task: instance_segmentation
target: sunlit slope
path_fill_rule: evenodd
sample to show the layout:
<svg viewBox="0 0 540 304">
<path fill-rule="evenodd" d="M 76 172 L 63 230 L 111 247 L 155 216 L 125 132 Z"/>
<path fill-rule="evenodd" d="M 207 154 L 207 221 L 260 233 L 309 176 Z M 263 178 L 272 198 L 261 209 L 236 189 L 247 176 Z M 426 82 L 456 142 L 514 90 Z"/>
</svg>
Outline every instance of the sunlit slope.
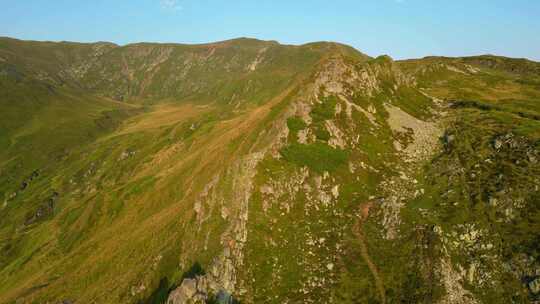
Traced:
<svg viewBox="0 0 540 304">
<path fill-rule="evenodd" d="M 147 99 L 151 102 L 168 97 L 187 99 L 200 103 L 217 101 L 231 104 L 264 102 L 287 87 L 292 77 L 309 69 L 323 56 L 330 52 L 337 52 L 364 59 L 368 57 L 347 46 L 334 43 L 314 43 L 301 46 L 291 46 L 281 45 L 276 42 L 243 38 L 209 44 L 193 45 L 141 43 L 119 46 L 108 43 L 85 44 L 66 42 L 59 43 L 24 41 L 7 38 L 0 38 L 0 55 L 7 71 L 14 70 L 58 86 L 67 86 L 110 97 L 119 100 L 133 100 Z"/>
<path fill-rule="evenodd" d="M 231 303 L 524 303 L 539 300 L 539 182 L 540 96 L 538 63 L 494 56 L 462 58 L 428 58 L 397 62 L 386 56 L 370 58 L 347 46 L 323 42 L 291 47 L 272 42 L 243 39 L 200 45 L 154 44 L 146 43 L 130 45 L 28 42 L 4 38 L 0 40 L 1 117 L 0 184 L 0 303 L 165 303 Z"/>
<path fill-rule="evenodd" d="M 2 302 L 22 297 L 26 301 L 43 301 L 47 299 L 74 298 L 84 302 L 94 300 L 111 303 L 128 302 L 145 297 L 165 278 L 173 285 L 195 260 L 207 264 L 222 248 L 220 237 L 236 220 L 239 211 L 234 198 L 239 196 L 237 168 L 246 156 L 257 151 L 266 151 L 278 137 L 275 127 L 286 103 L 310 75 L 311 67 L 301 72 L 290 72 L 284 64 L 284 76 L 268 77 L 282 81 L 285 88 L 273 87 L 267 92 L 278 92 L 263 100 L 247 100 L 244 104 L 224 102 L 211 96 L 197 103 L 173 97 L 159 101 L 155 106 L 132 106 L 93 95 L 91 90 L 69 86 L 60 88 L 56 82 L 48 79 L 39 79 L 31 72 L 21 80 L 6 79 L 8 98 L 3 100 L 13 123 L 4 125 L 7 151 L 2 169 L 11 174 L 3 182 L 4 203 L 2 211 Z M 216 177 L 221 177 L 215 187 L 228 216 L 222 217 L 216 207 L 211 216 L 198 215 L 194 206 Z M 318 49 L 335 47 L 323 45 L 314 47 L 321 56 L 309 60 L 321 60 L 326 54 Z M 21 165 L 16 164 L 25 158 L 29 159 Z M 244 74 L 249 74 L 250 69 L 247 65 Z M 32 91 L 39 97 L 32 100 Z"/>
</svg>

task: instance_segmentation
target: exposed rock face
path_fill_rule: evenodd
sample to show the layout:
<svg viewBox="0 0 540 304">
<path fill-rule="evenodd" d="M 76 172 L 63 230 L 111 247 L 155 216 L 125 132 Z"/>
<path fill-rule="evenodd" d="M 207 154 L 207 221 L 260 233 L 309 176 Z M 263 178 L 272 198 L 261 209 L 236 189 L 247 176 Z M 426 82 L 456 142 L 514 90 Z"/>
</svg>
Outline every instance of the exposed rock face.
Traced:
<svg viewBox="0 0 540 304">
<path fill-rule="evenodd" d="M 388 123 L 393 132 L 396 133 L 397 137 L 410 135 L 411 138 L 410 143 L 397 140 L 395 145 L 404 153 L 407 161 L 416 162 L 429 157 L 436 151 L 439 139 L 442 134 L 442 128 L 433 122 L 423 121 L 390 104 L 384 104 L 385 108 L 389 115 L 388 119 Z"/>
<path fill-rule="evenodd" d="M 528 283 L 529 290 L 535 295 L 536 295 L 540 294 L 540 278 L 537 278 Z"/>
<path fill-rule="evenodd" d="M 347 143 L 345 141 L 343 137 L 344 135 L 342 131 L 334 124 L 330 121 L 326 121 L 326 127 L 331 136 L 331 137 L 328 142 L 330 146 L 335 147 L 333 148 L 337 147 L 342 149 L 346 147 Z"/>
<path fill-rule="evenodd" d="M 442 260 L 442 267 L 441 271 L 445 289 L 447 294 L 440 300 L 439 304 L 473 304 L 478 303 L 474 298 L 472 294 L 463 287 L 464 280 L 463 276 L 456 272 L 453 268 L 450 261 L 446 260 Z"/>
<path fill-rule="evenodd" d="M 54 212 L 55 205 L 59 195 L 59 193 L 55 192 L 47 199 L 47 200 L 40 205 L 34 213 L 27 216 L 25 223 L 25 225 L 30 225 L 42 220 L 52 215 Z"/>
<path fill-rule="evenodd" d="M 252 182 L 257 164 L 263 157 L 265 153 L 259 152 L 247 156 L 243 159 L 239 161 L 229 170 L 228 174 L 233 177 L 233 182 L 234 204 L 237 213 L 232 220 L 229 228 L 222 237 L 222 242 L 224 246 L 224 250 L 222 254 L 214 260 L 207 274 L 193 278 L 185 279 L 178 288 L 173 291 L 169 296 L 167 303 L 172 304 L 197 303 L 205 303 L 213 294 L 228 300 L 222 303 L 232 303 L 232 296 L 237 290 L 237 269 L 243 265 L 243 249 L 244 245 L 247 240 L 247 232 L 246 225 L 248 218 L 249 201 L 252 189 Z"/>
<path fill-rule="evenodd" d="M 395 238 L 398 234 L 398 228 L 401 222 L 400 217 L 401 210 L 404 206 L 406 201 L 410 200 L 423 194 L 424 189 L 417 187 L 418 181 L 408 175 L 413 175 L 420 167 L 422 163 L 430 158 L 440 149 L 439 138 L 442 134 L 442 128 L 434 122 L 423 121 L 407 113 L 398 107 L 385 103 L 384 107 L 389 116 L 387 122 L 394 134 L 395 138 L 393 143 L 397 152 L 403 156 L 405 164 L 399 167 L 400 175 L 382 182 L 380 189 L 387 194 L 382 203 L 383 215 L 383 225 L 386 230 L 386 238 L 391 239 Z"/>
<path fill-rule="evenodd" d="M 255 58 L 253 62 L 251 62 L 247 68 L 248 70 L 252 72 L 255 71 L 260 63 L 263 62 L 264 58 L 264 54 L 268 48 L 266 47 L 264 47 L 259 50 L 259 51 L 256 58 Z"/>
<path fill-rule="evenodd" d="M 327 94 L 351 96 L 353 92 L 360 91 L 369 97 L 373 96 L 382 90 L 382 84 L 385 79 L 390 78 L 395 81 L 396 90 L 400 86 L 408 86 L 414 84 L 414 80 L 408 76 L 402 73 L 399 69 L 395 67 L 393 61 L 388 57 L 372 64 L 367 64 L 353 65 L 346 63 L 340 56 L 327 61 L 319 73 L 315 85 L 316 88 L 323 86 Z"/>
<path fill-rule="evenodd" d="M 171 304 L 186 303 L 184 304 L 206 303 L 207 298 L 208 296 L 206 292 L 207 291 L 207 287 L 205 283 L 204 277 L 198 277 L 194 279 L 184 279 L 181 285 L 170 294 L 166 304 Z"/>
</svg>

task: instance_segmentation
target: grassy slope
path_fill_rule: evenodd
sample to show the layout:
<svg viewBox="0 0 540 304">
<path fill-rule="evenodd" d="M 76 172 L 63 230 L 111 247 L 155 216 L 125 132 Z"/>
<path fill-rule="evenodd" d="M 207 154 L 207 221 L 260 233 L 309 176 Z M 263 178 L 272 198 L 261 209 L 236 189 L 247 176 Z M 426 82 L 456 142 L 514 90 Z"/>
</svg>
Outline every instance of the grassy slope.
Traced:
<svg viewBox="0 0 540 304">
<path fill-rule="evenodd" d="M 250 203 L 249 241 L 246 251 L 247 264 L 241 277 L 250 281 L 246 301 L 277 303 L 329 297 L 341 303 L 380 300 L 367 263 L 361 260 L 361 247 L 351 230 L 358 206 L 380 194 L 376 186 L 387 177 L 396 175 L 396 158 L 383 104 L 389 99 L 419 119 L 429 117 L 430 100 L 406 85 L 394 92 L 393 64 L 417 78 L 418 85 L 431 95 L 450 100 L 475 101 L 454 110 L 456 115 L 464 115 L 464 125 L 455 127 L 464 139 L 454 153 L 440 158 L 467 157 L 478 144 L 488 147 L 494 136 L 512 131 L 537 145 L 540 127 L 537 120 L 539 91 L 534 77 L 511 70 L 464 61 L 486 70 L 479 74 L 467 75 L 431 66 L 443 59 L 430 59 L 394 63 L 383 57 L 365 63 L 366 57 L 344 46 L 322 43 L 295 47 L 244 39 L 214 44 L 194 46 L 145 44 L 120 47 L 105 44 L 105 51 L 97 56 L 84 45 L 19 42 L 22 46 L 0 42 L 0 57 L 9 59 L 8 64 L 3 63 L 2 98 L 9 119 L 2 120 L 0 166 L 0 191 L 7 199 L 15 190 L 18 194 L 0 211 L 0 303 L 20 298 L 28 302 L 60 301 L 64 299 L 104 303 L 133 302 L 146 298 L 165 281 L 165 290 L 177 283 L 196 261 L 206 268 L 222 248 L 219 240 L 229 223 L 219 215 L 223 203 L 234 214 L 233 178 L 226 173 L 233 163 L 248 152 L 257 151 L 275 136 L 269 131 L 313 79 L 313 70 L 327 53 L 340 54 L 357 66 L 381 67 L 382 91 L 370 98 L 358 91 L 353 102 L 363 107 L 374 106 L 376 121 L 385 127 L 368 131 L 371 122 L 359 112 L 353 111 L 354 128 L 349 128 L 345 112 L 334 117 L 335 95 L 311 111 L 318 143 L 301 146 L 290 134 L 289 145 L 281 151 L 283 159 L 266 158 L 259 167 L 255 183 L 259 187 L 273 179 L 291 181 L 305 165 L 316 175 L 328 170 L 341 189 L 336 204 L 315 210 L 303 193 L 286 193 L 268 211 L 264 211 L 262 194 L 256 191 Z M 424 226 L 461 216 L 453 207 L 427 220 L 419 216 L 415 206 L 434 206 L 435 198 L 411 203 L 411 218 L 404 223 L 404 237 L 394 243 L 380 239 L 380 224 L 371 218 L 363 227 L 369 252 L 385 284 L 388 301 L 421 301 L 429 298 L 424 292 L 431 289 L 422 277 L 413 277 L 422 261 L 410 261 L 409 256 L 435 256 L 433 247 L 420 252 L 415 243 L 424 236 L 413 229 L 419 220 Z M 323 121 L 331 119 L 352 137 L 360 134 L 359 146 L 351 151 L 329 148 Z M 224 202 L 204 202 L 206 221 L 202 221 L 193 206 L 217 174 L 220 178 L 215 191 Z M 309 275 L 332 277 L 332 284 L 306 295 L 299 292 Z M 24 224 L 58 192 L 53 213 Z M 439 193 L 437 171 L 426 170 L 426 193 Z M 347 162 L 364 162 L 383 173 L 364 170 L 351 174 Z M 91 63 L 86 73 L 64 73 L 82 61 Z M 129 106 L 93 94 L 147 104 L 146 108 Z M 265 58 L 253 72 L 247 69 L 265 46 Z M 293 134 L 307 127 L 293 118 L 288 124 Z M 306 246 L 306 233 L 316 240 L 325 239 L 316 249 Z M 36 168 L 41 171 L 24 190 L 18 190 Z M 517 245 L 527 251 L 535 237 Z M 444 171 L 445 164 L 442 160 L 433 167 Z M 308 182 L 314 187 L 317 183 L 313 175 Z M 52 77 L 40 77 L 45 70 Z M 189 71 L 182 79 L 180 71 Z M 464 186 L 456 181 L 455 188 Z"/>
<path fill-rule="evenodd" d="M 401 62 L 402 67 L 417 76 L 420 86 L 433 96 L 450 101 L 452 105 L 450 112 L 455 122 L 448 127 L 444 149 L 426 169 L 427 197 L 420 198 L 409 205 L 407 214 L 417 221 L 418 217 L 414 215 L 421 207 L 432 213 L 426 223 L 441 226 L 447 235 L 464 233 L 464 227 L 474 227 L 478 231 L 487 231 L 476 241 L 477 246 L 463 245 L 447 246 L 454 261 L 465 267 L 476 267 L 476 283 L 470 282 L 468 286 L 483 303 L 528 302 L 535 298 L 521 283 L 527 283 L 535 276 L 528 273 L 538 267 L 537 262 L 525 265 L 520 260 L 524 256 L 530 257 L 531 261 L 537 261 L 540 248 L 537 246 L 539 218 L 538 214 L 539 166 L 535 159 L 540 145 L 540 93 L 538 85 L 540 64 L 528 61 L 489 56 L 480 56 L 460 59 L 438 58 Z M 450 70 L 443 65 L 450 65 L 467 72 L 467 65 L 473 66 L 477 71 L 461 73 Z M 495 143 L 503 138 L 511 140 L 498 147 Z M 490 284 L 484 284 L 488 274 Z"/>
<path fill-rule="evenodd" d="M 386 122 L 387 114 L 382 104 L 390 101 L 417 118 L 430 118 L 431 101 L 414 88 L 403 86 L 393 90 L 395 81 L 391 59 L 383 57 L 355 65 L 381 67 L 382 92 L 368 97 L 364 91 L 353 91 L 354 102 L 365 109 L 372 105 L 377 111 L 375 117 L 378 123 L 385 127 L 374 132 L 365 116 L 356 112 L 352 126 L 343 112 L 335 114 L 336 105 L 346 106 L 335 96 L 320 100 L 321 104 L 313 107 L 309 113 L 313 120 L 309 126 L 299 116 L 288 118 L 289 144 L 281 150 L 282 159 L 267 158 L 260 166 L 256 181 L 259 190 L 254 193 L 250 208 L 250 235 L 246 249 L 247 263 L 243 273 L 247 292 L 242 298 L 249 303 L 281 303 L 286 301 L 316 303 L 321 299 L 338 303 L 395 303 L 433 303 L 454 290 L 445 290 L 437 262 L 445 257 L 443 247 L 449 252 L 454 267 L 476 267 L 476 281 L 463 280 L 463 284 L 481 303 L 507 303 L 511 301 L 528 301 L 532 299 L 523 283 L 531 280 L 530 271 L 539 265 L 515 266 L 522 254 L 537 260 L 539 250 L 534 243 L 538 238 L 538 165 L 525 154 L 538 150 L 540 124 L 538 120 L 539 91 L 535 84 L 536 74 L 530 74 L 530 68 L 515 68 L 520 62 L 487 67 L 466 59 L 429 59 L 394 63 L 406 74 L 414 77 L 422 91 L 441 100 L 449 115 L 445 118 L 448 137 L 454 138 L 452 144 L 413 172 L 416 181 L 413 188 L 426 194 L 405 198 L 399 237 L 389 240 L 380 234 L 385 230 L 378 200 L 388 194 L 377 185 L 386 180 L 393 180 L 405 166 L 391 144 L 393 137 Z M 329 135 L 321 123 L 329 120 L 339 126 L 350 140 L 359 135 L 359 146 L 342 150 L 328 147 Z M 465 249 L 445 243 L 466 232 L 461 225 L 472 225 L 481 231 L 496 230 L 478 240 L 477 247 Z M 513 221 L 501 221 L 505 209 L 489 207 L 489 196 L 516 202 L 523 200 L 524 204 Z M 358 209 L 367 209 L 371 215 L 363 226 L 364 244 L 353 233 Z M 497 153 L 493 147 L 494 139 L 507 134 L 516 134 L 518 144 Z M 317 200 L 318 191 L 329 194 L 334 185 L 339 185 L 340 195 L 328 205 Z M 307 145 L 296 143 L 296 135 L 307 128 L 316 135 L 316 143 Z M 374 168 L 352 172 L 347 168 L 347 162 L 358 164 L 362 162 Z M 383 281 L 384 297 L 379 296 L 373 273 Z M 529 267 L 529 274 L 507 271 L 509 264 L 513 267 Z M 450 70 L 441 64 L 454 64 L 464 72 Z M 477 70 L 474 74 L 469 73 L 465 64 L 471 63 Z M 317 180 L 326 171 L 330 176 L 321 182 Z M 399 183 L 387 186 L 404 192 Z M 434 232 L 435 226 L 442 227 L 442 236 Z M 501 173 L 504 177 L 502 184 L 498 177 Z M 485 166 L 486 159 L 494 162 Z"/>
<path fill-rule="evenodd" d="M 97 301 L 103 303 L 129 302 L 147 297 L 165 278 L 173 285 L 195 261 L 206 266 L 221 248 L 219 237 L 228 224 L 218 216 L 211 216 L 209 220 L 199 223 L 193 206 L 202 190 L 218 174 L 224 176 L 227 168 L 242 155 L 266 141 L 263 131 L 273 124 L 273 120 L 284 108 L 280 105 L 318 59 L 325 52 L 324 46 L 291 47 L 291 51 L 277 47 L 272 55 L 275 73 L 258 72 L 263 84 L 261 94 L 248 95 L 253 98 L 239 110 L 234 104 L 229 105 L 213 95 L 204 96 L 203 105 L 190 104 L 190 100 L 167 99 L 157 105 L 144 109 L 110 101 L 84 93 L 74 98 L 70 89 L 60 89 L 52 85 L 54 92 L 47 98 L 40 92 L 36 93 L 44 103 L 42 108 L 30 104 L 26 109 L 14 104 L 22 100 L 10 84 L 10 98 L 4 100 L 12 109 L 13 124 L 6 125 L 5 137 L 13 143 L 3 160 L 9 160 L 12 155 L 33 160 L 23 170 L 11 162 L 1 168 L 14 176 L 6 180 L 2 187 L 7 197 L 13 192 L 18 192 L 2 210 L 2 268 L 0 278 L 1 302 L 23 297 L 27 301 L 44 301 L 48 299 L 76 299 L 82 302 Z M 218 184 L 219 191 L 231 210 L 231 180 L 225 176 Z M 220 85 L 221 79 L 207 79 L 205 73 L 200 80 L 218 88 L 220 92 L 235 91 L 234 86 Z M 55 192 L 59 197 L 54 199 L 54 210 L 29 222 L 52 198 Z M 31 180 L 24 190 L 16 190 L 34 169 L 39 169 L 39 175 Z M 113 113 L 130 111 L 145 112 L 131 118 Z M 228 77 L 234 81 L 243 82 L 243 75 Z M 25 144 L 35 144 L 37 149 L 25 150 Z M 24 86 L 21 95 L 33 92 Z M 48 79 L 38 84 L 48 88 Z M 294 59 L 293 67 L 285 63 Z"/>
</svg>

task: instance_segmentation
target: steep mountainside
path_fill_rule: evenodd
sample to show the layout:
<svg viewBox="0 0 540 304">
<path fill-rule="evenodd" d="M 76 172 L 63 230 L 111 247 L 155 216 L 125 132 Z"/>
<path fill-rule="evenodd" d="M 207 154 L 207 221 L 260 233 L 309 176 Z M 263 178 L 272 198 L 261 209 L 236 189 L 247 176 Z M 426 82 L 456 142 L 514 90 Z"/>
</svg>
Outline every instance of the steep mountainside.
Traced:
<svg viewBox="0 0 540 304">
<path fill-rule="evenodd" d="M 292 46 L 248 38 L 201 45 L 147 44 L 126 45 L 38 42 L 0 38 L 0 285 L 0 303 L 532 303 L 540 301 L 540 63 L 493 56 L 454 58 L 434 57 L 396 62 L 386 55 L 373 59 L 347 46 L 329 42 Z"/>
</svg>

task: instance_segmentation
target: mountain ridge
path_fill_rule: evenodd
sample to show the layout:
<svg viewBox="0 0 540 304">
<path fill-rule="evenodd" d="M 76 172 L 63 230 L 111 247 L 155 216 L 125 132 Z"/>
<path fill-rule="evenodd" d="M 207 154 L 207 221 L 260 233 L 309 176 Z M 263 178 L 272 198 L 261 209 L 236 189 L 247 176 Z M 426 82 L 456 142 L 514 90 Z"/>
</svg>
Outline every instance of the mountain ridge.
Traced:
<svg viewBox="0 0 540 304">
<path fill-rule="evenodd" d="M 314 44 L 318 44 L 323 43 L 340 45 L 357 50 L 358 52 L 362 52 L 354 47 L 347 44 L 334 41 L 316 41 L 297 44 L 293 44 L 281 43 L 276 40 L 265 40 L 257 38 L 247 37 L 242 37 L 234 38 L 212 42 L 194 43 L 168 42 L 135 42 L 124 44 L 118 44 L 113 42 L 107 41 L 82 42 L 74 41 L 37 40 L 22 39 L 6 36 L 0 36 L 0 39 L 11 40 L 23 42 L 52 43 L 83 44 L 93 45 L 94 44 L 106 44 L 113 45 L 117 47 L 126 47 L 126 46 L 143 44 L 158 45 L 187 46 L 208 46 L 218 44 L 224 44 L 233 42 L 252 41 L 263 43 L 269 43 L 278 44 L 284 46 L 294 46 L 299 47 Z M 463 58 L 492 57 L 506 59 L 526 60 L 535 63 L 540 63 L 539 61 L 524 57 L 514 57 L 489 53 L 475 55 L 455 56 L 429 55 L 418 58 L 406 58 L 395 60 L 398 61 L 404 61 L 426 59 L 436 58 L 455 59 Z"/>
</svg>

